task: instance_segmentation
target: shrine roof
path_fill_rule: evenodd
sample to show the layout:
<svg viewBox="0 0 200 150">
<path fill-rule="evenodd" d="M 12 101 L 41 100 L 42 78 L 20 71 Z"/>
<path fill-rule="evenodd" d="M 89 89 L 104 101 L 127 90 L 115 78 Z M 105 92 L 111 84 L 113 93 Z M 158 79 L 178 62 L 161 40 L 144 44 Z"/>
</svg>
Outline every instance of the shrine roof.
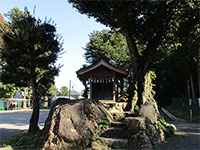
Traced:
<svg viewBox="0 0 200 150">
<path fill-rule="evenodd" d="M 90 72 L 99 68 L 103 66 L 104 67 L 112 71 L 117 73 L 118 74 L 125 76 L 129 75 L 128 74 L 128 72 L 126 70 L 120 69 L 109 63 L 102 59 L 100 61 L 87 67 L 83 68 L 80 69 L 76 72 L 78 76 L 80 76 Z"/>
</svg>

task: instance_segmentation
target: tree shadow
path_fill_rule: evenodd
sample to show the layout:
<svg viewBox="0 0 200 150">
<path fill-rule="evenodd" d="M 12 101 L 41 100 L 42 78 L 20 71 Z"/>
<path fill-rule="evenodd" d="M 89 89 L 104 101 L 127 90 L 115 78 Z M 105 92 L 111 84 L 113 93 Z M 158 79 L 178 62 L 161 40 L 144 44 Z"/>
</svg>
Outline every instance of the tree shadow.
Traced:
<svg viewBox="0 0 200 150">
<path fill-rule="evenodd" d="M 2 134 L 2 135 L 0 135 L 1 138 L 0 143 L 0 150 L 1 148 L 4 149 L 21 150 L 35 150 L 39 148 L 39 141 L 41 137 L 42 132 L 40 131 L 33 133 L 28 133 L 27 130 L 9 129 L 2 128 L 1 130 L 3 131 Z M 12 134 L 12 136 L 1 136 L 3 135 L 3 132 L 7 134 Z"/>
<path fill-rule="evenodd" d="M 14 142 L 16 140 L 21 136 L 26 133 L 27 130 L 13 129 L 4 128 L 0 128 L 0 145 L 2 146 L 4 144 L 9 144 L 10 142 Z"/>
<path fill-rule="evenodd" d="M 176 123 L 177 130 L 175 136 L 173 136 L 169 138 L 165 139 L 167 140 L 166 143 L 157 145 L 155 145 L 155 150 L 200 150 L 200 124 L 188 123 Z"/>
</svg>

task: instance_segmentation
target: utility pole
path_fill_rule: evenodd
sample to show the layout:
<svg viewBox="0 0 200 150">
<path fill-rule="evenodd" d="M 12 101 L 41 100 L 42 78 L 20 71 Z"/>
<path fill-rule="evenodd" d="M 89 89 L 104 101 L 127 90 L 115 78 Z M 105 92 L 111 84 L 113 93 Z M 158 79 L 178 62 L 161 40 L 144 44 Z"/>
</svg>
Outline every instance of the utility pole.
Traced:
<svg viewBox="0 0 200 150">
<path fill-rule="evenodd" d="M 71 80 L 69 80 L 69 100 L 71 97 Z"/>
<path fill-rule="evenodd" d="M 190 81 L 191 77 L 187 82 L 188 98 L 189 102 L 188 105 L 189 103 L 189 120 L 192 121 L 192 98 L 191 85 L 191 79 Z"/>
</svg>

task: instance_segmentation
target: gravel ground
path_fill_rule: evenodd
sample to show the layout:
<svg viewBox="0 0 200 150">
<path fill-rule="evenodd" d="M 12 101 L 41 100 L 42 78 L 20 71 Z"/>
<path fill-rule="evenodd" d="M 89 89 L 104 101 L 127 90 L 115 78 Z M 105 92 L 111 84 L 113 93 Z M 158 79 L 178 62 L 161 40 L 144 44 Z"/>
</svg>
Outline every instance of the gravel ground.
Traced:
<svg viewBox="0 0 200 150">
<path fill-rule="evenodd" d="M 154 149 L 159 150 L 200 150 L 200 124 L 194 123 L 175 123 L 175 124 L 177 128 L 176 136 L 169 138 L 168 138 L 166 143 L 164 144 L 159 145 Z"/>
</svg>

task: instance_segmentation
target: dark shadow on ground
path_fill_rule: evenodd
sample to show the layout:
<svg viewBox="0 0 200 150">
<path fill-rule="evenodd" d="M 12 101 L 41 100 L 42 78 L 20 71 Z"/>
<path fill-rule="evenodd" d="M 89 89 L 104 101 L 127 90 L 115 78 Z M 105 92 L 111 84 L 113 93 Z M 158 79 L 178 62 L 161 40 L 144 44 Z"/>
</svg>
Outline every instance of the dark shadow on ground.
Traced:
<svg viewBox="0 0 200 150">
<path fill-rule="evenodd" d="M 27 133 L 27 131 L 26 130 L 8 129 L 2 129 L 3 132 L 7 133 L 6 136 L 9 133 L 13 135 L 12 137 L 4 137 L 4 139 L 0 141 L 0 150 L 37 150 L 37 149 L 39 150 L 39 141 L 42 136 L 41 137 L 42 132 L 40 131 L 39 131 L 35 133 Z"/>
<path fill-rule="evenodd" d="M 177 131 L 175 136 L 168 138 L 166 143 L 158 145 L 155 146 L 155 150 L 200 150 L 200 124 L 194 123 L 187 123 L 181 122 L 179 123 L 175 123 L 176 127 L 177 127 Z"/>
<path fill-rule="evenodd" d="M 1 129 L 0 136 L 0 143 L 1 147 L 3 143 L 4 145 L 7 141 L 12 139 L 19 135 L 20 135 L 26 132 L 26 130 L 13 129 L 1 128 L 0 131 Z"/>
</svg>

